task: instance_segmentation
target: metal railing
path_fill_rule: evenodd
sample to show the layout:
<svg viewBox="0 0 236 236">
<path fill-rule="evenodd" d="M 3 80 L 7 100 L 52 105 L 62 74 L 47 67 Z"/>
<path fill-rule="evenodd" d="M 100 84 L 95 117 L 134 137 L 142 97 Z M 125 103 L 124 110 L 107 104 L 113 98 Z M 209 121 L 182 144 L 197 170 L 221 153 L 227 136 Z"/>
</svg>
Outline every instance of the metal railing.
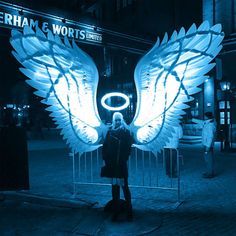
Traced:
<svg viewBox="0 0 236 236">
<path fill-rule="evenodd" d="M 146 188 L 168 190 L 172 190 L 177 192 L 177 201 L 180 202 L 180 158 L 182 158 L 182 165 L 183 163 L 183 157 L 179 153 L 178 149 L 164 149 L 162 153 L 154 155 L 152 152 L 143 151 L 133 147 L 130 157 L 128 161 L 129 179 L 129 186 L 136 188 Z M 101 168 L 104 164 L 102 158 L 101 152 L 101 148 L 95 151 L 86 153 L 80 155 L 71 153 L 73 166 L 73 177 L 74 195 L 76 195 L 78 185 L 110 185 L 106 178 L 100 178 L 100 172 Z"/>
</svg>

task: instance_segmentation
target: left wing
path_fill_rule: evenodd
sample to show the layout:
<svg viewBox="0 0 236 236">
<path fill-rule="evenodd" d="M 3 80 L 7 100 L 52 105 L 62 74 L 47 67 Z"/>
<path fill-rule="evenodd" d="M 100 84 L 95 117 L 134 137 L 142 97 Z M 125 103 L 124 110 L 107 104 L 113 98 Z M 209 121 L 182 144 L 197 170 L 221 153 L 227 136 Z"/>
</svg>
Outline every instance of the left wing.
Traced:
<svg viewBox="0 0 236 236">
<path fill-rule="evenodd" d="M 221 31 L 221 25 L 217 24 L 210 28 L 208 22 L 203 22 L 197 30 L 194 23 L 186 34 L 183 27 L 178 34 L 175 30 L 168 42 L 167 33 L 159 46 L 159 39 L 152 49 L 138 62 L 134 73 L 137 93 L 137 108 L 135 116 L 130 126 L 135 138 L 137 148 L 154 152 L 160 151 L 174 132 L 173 127 L 179 123 L 179 119 L 186 113 L 182 110 L 190 107 L 184 103 L 194 100 L 191 96 L 201 90 L 198 86 L 202 84 L 208 77 L 204 75 L 213 68 L 214 64 L 210 63 L 216 56 L 222 48 L 221 43 L 223 39 L 224 35 Z"/>
<path fill-rule="evenodd" d="M 104 126 L 99 117 L 96 104 L 96 94 L 98 82 L 98 72 L 96 66 L 91 58 L 84 52 L 73 42 L 72 47 L 66 37 L 63 44 L 58 35 L 55 36 L 49 31 L 46 37 L 38 27 L 35 33 L 30 27 L 26 26 L 23 31 L 23 34 L 16 30 L 12 30 L 12 36 L 10 41 L 15 51 L 12 52 L 15 57 L 24 67 L 19 69 L 24 74 L 31 79 L 26 82 L 37 90 L 35 94 L 43 98 L 42 102 L 49 106 L 47 110 L 51 112 L 53 119 L 57 125 L 57 128 L 61 129 L 61 133 L 74 152 L 85 152 L 94 150 L 100 146 L 99 142 L 102 136 Z"/>
</svg>

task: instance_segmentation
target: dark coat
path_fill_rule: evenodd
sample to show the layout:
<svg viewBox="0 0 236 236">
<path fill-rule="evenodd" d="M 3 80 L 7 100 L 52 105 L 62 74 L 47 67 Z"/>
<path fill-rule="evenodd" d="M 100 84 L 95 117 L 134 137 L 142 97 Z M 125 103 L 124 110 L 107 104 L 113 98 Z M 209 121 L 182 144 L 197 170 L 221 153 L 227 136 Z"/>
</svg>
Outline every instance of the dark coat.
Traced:
<svg viewBox="0 0 236 236">
<path fill-rule="evenodd" d="M 120 128 L 115 130 L 113 129 L 109 130 L 105 138 L 102 151 L 103 159 L 105 162 L 105 172 L 102 177 L 121 178 L 128 178 L 128 172 L 127 163 L 131 150 L 132 141 L 130 133 L 127 129 L 123 128 Z"/>
</svg>

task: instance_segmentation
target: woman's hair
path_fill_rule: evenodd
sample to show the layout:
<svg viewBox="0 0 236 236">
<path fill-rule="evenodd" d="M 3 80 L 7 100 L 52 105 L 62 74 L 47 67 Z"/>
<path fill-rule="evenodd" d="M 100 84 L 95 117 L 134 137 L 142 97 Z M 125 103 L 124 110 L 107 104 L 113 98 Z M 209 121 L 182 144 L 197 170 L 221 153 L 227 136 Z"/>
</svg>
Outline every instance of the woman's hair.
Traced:
<svg viewBox="0 0 236 236">
<path fill-rule="evenodd" d="M 116 112 L 113 114 L 112 121 L 112 129 L 116 128 L 115 127 L 115 119 L 117 118 L 121 119 L 121 126 L 119 127 L 123 128 L 121 127 L 128 129 L 129 129 L 128 126 L 124 120 L 122 113 L 118 112 Z"/>
</svg>

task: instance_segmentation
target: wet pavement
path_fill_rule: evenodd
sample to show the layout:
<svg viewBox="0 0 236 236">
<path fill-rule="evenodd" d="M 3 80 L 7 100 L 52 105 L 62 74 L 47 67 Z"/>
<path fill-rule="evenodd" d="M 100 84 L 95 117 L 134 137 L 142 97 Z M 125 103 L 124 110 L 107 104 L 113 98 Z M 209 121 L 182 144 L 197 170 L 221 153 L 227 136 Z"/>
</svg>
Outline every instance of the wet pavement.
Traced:
<svg viewBox="0 0 236 236">
<path fill-rule="evenodd" d="M 110 214 L 104 212 L 102 207 L 111 199 L 110 186 L 78 185 L 76 195 L 73 190 L 73 184 L 72 159 L 69 155 L 69 151 L 60 139 L 58 140 L 39 140 L 29 141 L 29 161 L 30 191 L 19 191 L 3 192 L 0 198 L 0 235 L 127 235 L 236 235 L 236 171 L 236 153 L 223 153 L 219 151 L 219 144 L 215 147 L 216 177 L 212 179 L 203 179 L 202 174 L 204 170 L 204 161 L 201 155 L 201 146 L 197 144 L 182 144 L 180 148 L 184 163 L 181 167 L 181 205 L 176 204 L 176 194 L 166 190 L 131 188 L 134 213 L 134 222 L 127 222 L 123 215 L 118 222 L 112 222 Z"/>
</svg>

